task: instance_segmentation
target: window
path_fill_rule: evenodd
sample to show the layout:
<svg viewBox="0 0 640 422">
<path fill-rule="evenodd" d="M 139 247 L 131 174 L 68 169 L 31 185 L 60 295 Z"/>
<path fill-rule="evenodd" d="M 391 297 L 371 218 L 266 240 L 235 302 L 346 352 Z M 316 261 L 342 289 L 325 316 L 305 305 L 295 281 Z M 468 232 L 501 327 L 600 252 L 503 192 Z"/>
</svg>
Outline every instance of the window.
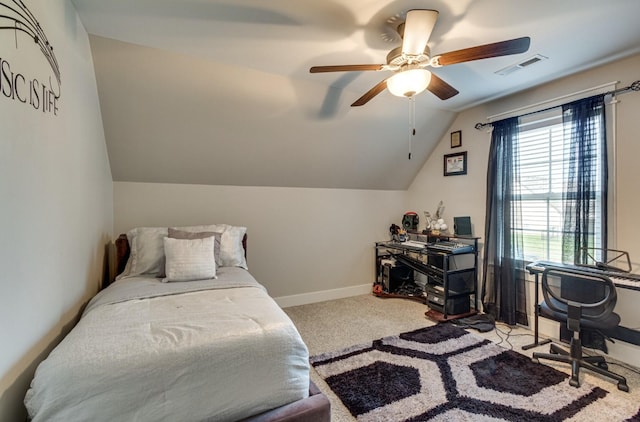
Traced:
<svg viewBox="0 0 640 422">
<path fill-rule="evenodd" d="M 565 217 L 567 201 L 575 197 L 575 188 L 570 188 L 568 182 L 571 154 L 571 137 L 567 135 L 567 128 L 562 121 L 562 107 L 520 118 L 517 145 L 515 149 L 514 165 L 519 168 L 519 184 L 517 177 L 514 186 L 512 206 L 521 208 L 512 230 L 522 234 L 522 249 L 519 258 L 529 261 L 544 260 L 558 262 L 573 262 L 575 251 L 575 242 L 564 242 L 565 251 L 563 260 L 563 235 L 570 240 L 572 233 L 566 232 Z M 588 233 L 589 247 L 603 248 L 603 214 L 602 189 L 597 189 L 589 193 L 591 206 L 589 212 Z M 595 186 L 602 187 L 603 164 L 604 160 L 602 149 L 597 146 L 589 149 L 593 164 L 588 172 L 590 177 L 595 178 Z M 600 124 L 594 124 L 595 131 L 599 130 Z M 599 134 L 599 139 L 604 139 L 603 134 Z"/>
<path fill-rule="evenodd" d="M 569 263 L 594 264 L 587 260 L 589 248 L 606 248 L 607 184 L 607 162 L 604 94 L 565 103 L 559 108 L 525 116 L 506 118 L 493 123 L 487 175 L 487 199 L 485 249 L 483 260 L 482 301 L 485 311 L 510 324 L 527 322 L 525 271 L 525 260 L 550 260 Z"/>
</svg>

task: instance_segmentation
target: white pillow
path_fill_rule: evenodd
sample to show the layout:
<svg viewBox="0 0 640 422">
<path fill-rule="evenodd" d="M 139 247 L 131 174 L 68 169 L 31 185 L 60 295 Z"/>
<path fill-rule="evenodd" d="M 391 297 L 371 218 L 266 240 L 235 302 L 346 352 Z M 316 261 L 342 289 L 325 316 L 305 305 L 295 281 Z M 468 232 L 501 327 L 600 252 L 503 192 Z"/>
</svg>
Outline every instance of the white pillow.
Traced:
<svg viewBox="0 0 640 422">
<path fill-rule="evenodd" d="M 245 252 L 242 244 L 242 240 L 247 231 L 247 227 L 233 226 L 225 224 L 216 224 L 214 225 L 207 225 L 180 227 L 175 228 L 179 230 L 191 232 L 221 232 L 220 266 L 233 267 L 240 267 L 248 270 L 245 256 Z"/>
<path fill-rule="evenodd" d="M 165 227 L 142 227 L 132 229 L 126 234 L 130 245 L 130 255 L 124 271 L 117 279 L 129 276 L 146 275 L 157 276 L 163 273 L 164 267 L 164 247 L 163 240 L 168 234 L 168 229 Z"/>
<path fill-rule="evenodd" d="M 222 262 L 222 266 L 237 267 L 248 269 L 245 256 L 245 252 L 241 242 L 246 232 L 246 227 L 231 226 L 222 233 L 220 258 Z"/>
<path fill-rule="evenodd" d="M 163 239 L 166 262 L 165 270 L 166 276 L 162 281 L 164 282 L 200 280 L 216 278 L 216 266 L 214 258 L 214 236 L 197 239 L 175 239 L 166 237 Z"/>
</svg>

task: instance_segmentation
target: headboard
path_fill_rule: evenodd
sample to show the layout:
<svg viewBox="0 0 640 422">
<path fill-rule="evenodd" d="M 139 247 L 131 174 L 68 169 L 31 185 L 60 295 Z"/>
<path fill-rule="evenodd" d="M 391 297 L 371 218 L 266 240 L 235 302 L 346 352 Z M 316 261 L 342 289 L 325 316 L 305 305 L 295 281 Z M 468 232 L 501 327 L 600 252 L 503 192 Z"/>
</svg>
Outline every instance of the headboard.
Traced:
<svg viewBox="0 0 640 422">
<path fill-rule="evenodd" d="M 130 247 L 127 236 L 126 234 L 120 234 L 115 243 L 115 264 L 116 276 L 123 272 L 129 257 L 130 253 Z M 244 250 L 244 254 L 246 258 L 247 252 L 247 235 L 245 234 L 242 240 L 242 245 Z"/>
</svg>

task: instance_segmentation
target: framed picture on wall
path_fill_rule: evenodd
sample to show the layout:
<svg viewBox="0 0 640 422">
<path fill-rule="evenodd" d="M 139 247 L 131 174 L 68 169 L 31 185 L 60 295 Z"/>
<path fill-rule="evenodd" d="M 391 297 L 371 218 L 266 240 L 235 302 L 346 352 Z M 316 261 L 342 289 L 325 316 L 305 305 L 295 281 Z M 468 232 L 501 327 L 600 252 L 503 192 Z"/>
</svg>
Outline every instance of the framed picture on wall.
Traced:
<svg viewBox="0 0 640 422">
<path fill-rule="evenodd" d="M 462 175 L 467 174 L 467 151 L 457 153 L 444 155 L 444 176 Z"/>
<path fill-rule="evenodd" d="M 456 131 L 451 133 L 451 140 L 450 142 L 451 148 L 455 148 L 460 147 L 462 146 L 461 131 Z"/>
</svg>

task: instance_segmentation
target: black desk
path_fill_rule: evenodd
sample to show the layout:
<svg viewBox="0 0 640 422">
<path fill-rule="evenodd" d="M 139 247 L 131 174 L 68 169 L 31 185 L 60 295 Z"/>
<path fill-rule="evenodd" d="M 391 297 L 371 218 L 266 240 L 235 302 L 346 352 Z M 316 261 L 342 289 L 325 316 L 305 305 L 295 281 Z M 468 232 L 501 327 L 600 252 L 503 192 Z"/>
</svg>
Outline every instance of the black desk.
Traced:
<svg viewBox="0 0 640 422">
<path fill-rule="evenodd" d="M 427 283 L 425 290 L 426 297 L 420 296 L 430 308 L 427 312 L 427 316 L 437 321 L 445 321 L 469 316 L 477 313 L 479 301 L 477 289 L 478 267 L 478 237 L 466 236 L 457 236 L 452 234 L 424 235 L 415 233 L 411 235 L 413 243 L 389 241 L 376 242 L 375 249 L 376 280 L 374 284 L 374 293 L 382 297 L 386 296 L 397 297 L 391 292 L 380 291 L 380 287 L 376 293 L 375 286 L 385 286 L 384 273 L 382 269 L 382 258 L 391 257 L 414 271 L 426 275 Z M 446 248 L 442 241 L 461 246 L 458 248 Z M 454 257 L 468 256 L 468 260 L 462 259 L 458 263 Z M 469 305 L 473 295 L 473 310 Z"/>
<path fill-rule="evenodd" d="M 581 271 L 587 274 L 596 274 L 609 276 L 617 288 L 636 290 L 640 291 L 640 275 L 624 273 L 610 272 L 578 266 L 543 261 L 539 261 L 530 264 L 526 267 L 529 272 L 535 276 L 534 335 L 534 342 L 521 348 L 525 350 L 549 343 L 550 339 L 539 340 L 538 329 L 539 307 L 539 276 L 543 273 L 546 268 L 567 269 L 574 271 Z M 616 339 L 632 344 L 640 346 L 640 331 L 621 326 L 604 332 L 608 337 Z"/>
</svg>

